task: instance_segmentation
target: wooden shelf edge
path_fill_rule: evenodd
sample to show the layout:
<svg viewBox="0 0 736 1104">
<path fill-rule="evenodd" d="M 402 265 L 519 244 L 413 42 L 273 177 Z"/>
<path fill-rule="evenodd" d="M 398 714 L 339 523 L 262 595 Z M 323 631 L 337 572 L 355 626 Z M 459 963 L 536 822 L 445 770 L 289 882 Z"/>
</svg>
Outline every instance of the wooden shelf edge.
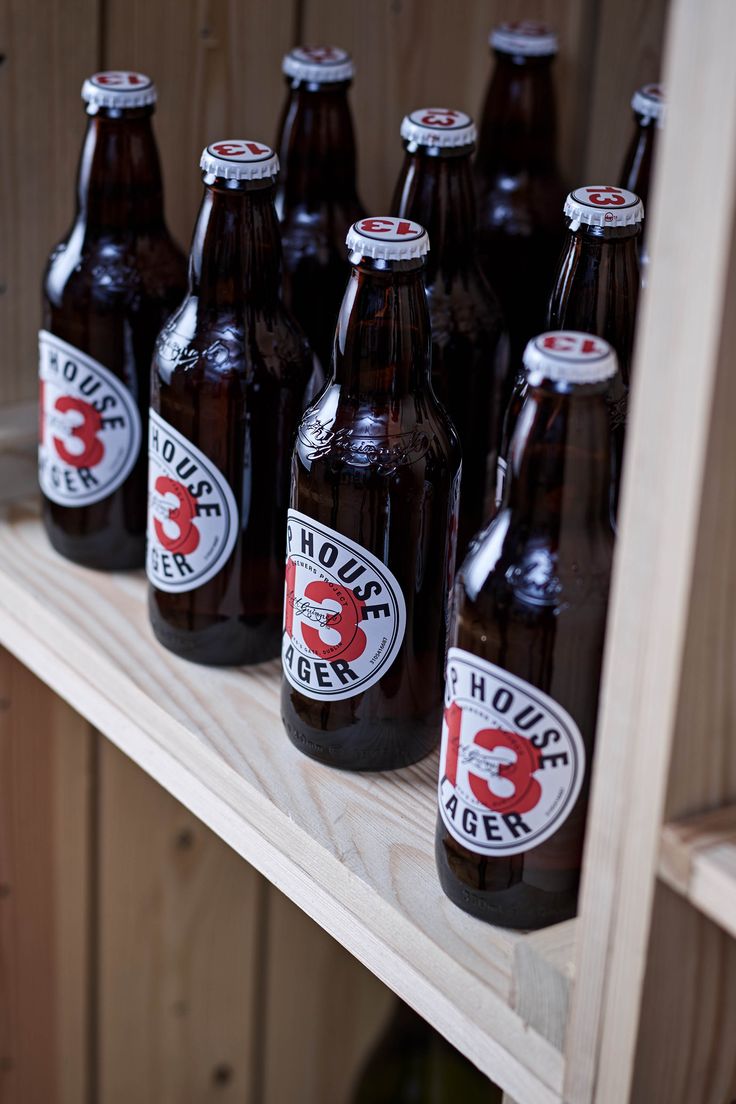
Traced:
<svg viewBox="0 0 736 1104">
<path fill-rule="evenodd" d="M 736 939 L 736 804 L 664 825 L 662 832 L 658 873 L 662 881 L 689 901 L 692 905 Z"/>
<path fill-rule="evenodd" d="M 561 1006 L 566 1010 L 575 924 L 560 925 L 551 938 L 542 932 L 526 936 L 489 929 L 477 922 L 477 938 L 508 947 L 510 992 L 502 992 L 452 956 L 452 930 L 442 944 L 418 926 L 412 926 L 400 908 L 349 867 L 341 853 L 324 846 L 209 746 L 205 740 L 156 702 L 126 671 L 71 623 L 61 603 L 56 608 L 39 583 L 39 590 L 14 569 L 8 547 L 0 557 L 0 643 L 209 827 L 430 1022 L 484 1072 L 525 1104 L 557 1104 L 561 1099 L 563 1072 Z M 119 583 L 118 600 L 144 585 L 127 577 Z M 254 679 L 255 692 L 268 693 L 270 707 L 276 695 L 275 671 L 271 686 Z M 96 615 L 95 593 L 89 592 L 89 614 Z M 115 584 L 96 577 L 98 588 Z M 189 667 L 195 681 L 202 671 Z M 45 554 L 39 538 L 38 556 Z"/>
</svg>

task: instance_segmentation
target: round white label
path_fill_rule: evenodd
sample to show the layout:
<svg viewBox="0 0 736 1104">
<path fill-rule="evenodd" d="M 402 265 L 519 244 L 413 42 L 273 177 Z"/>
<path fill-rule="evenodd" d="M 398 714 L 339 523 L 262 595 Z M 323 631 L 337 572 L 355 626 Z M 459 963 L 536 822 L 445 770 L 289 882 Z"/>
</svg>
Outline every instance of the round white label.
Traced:
<svg viewBox="0 0 736 1104">
<path fill-rule="evenodd" d="M 633 193 L 625 189 L 613 186 L 600 185 L 598 186 L 587 186 L 574 190 L 571 194 L 572 200 L 579 205 L 594 208 L 612 208 L 616 209 L 636 206 L 640 204 L 639 198 Z"/>
<path fill-rule="evenodd" d="M 518 677 L 459 648 L 450 648 L 448 655 L 438 794 L 441 819 L 451 836 L 462 845 L 477 854 L 502 856 L 518 854 L 533 848 L 554 834 L 569 816 L 581 791 L 585 770 L 585 751 L 579 728 L 567 712 L 550 697 Z"/>
<path fill-rule="evenodd" d="M 105 71 L 94 74 L 90 79 L 90 83 L 105 90 L 126 92 L 133 91 L 140 91 L 149 87 L 152 83 L 151 79 L 144 74 L 133 71 Z"/>
<path fill-rule="evenodd" d="M 270 159 L 274 156 L 273 150 L 266 145 L 250 140 L 231 139 L 218 141 L 208 146 L 206 151 L 213 157 L 221 160 L 245 163 L 258 162 Z"/>
<path fill-rule="evenodd" d="M 291 50 L 289 56 L 296 61 L 314 65 L 326 66 L 341 65 L 345 62 L 351 60 L 348 52 L 342 48 L 331 46 L 300 46 Z"/>
<path fill-rule="evenodd" d="M 192 590 L 212 579 L 224 566 L 232 553 L 239 531 L 238 509 L 232 490 L 215 464 L 155 411 L 149 410 L 149 459 L 146 573 L 153 586 L 160 590 L 174 593 Z"/>
<path fill-rule="evenodd" d="M 286 572 L 282 661 L 285 677 L 300 693 L 317 700 L 341 700 L 362 693 L 377 682 L 390 668 L 404 640 L 406 621 L 405 601 L 397 580 L 385 565 L 363 547 L 337 532 L 292 509 L 288 512 Z"/>
<path fill-rule="evenodd" d="M 121 486 L 132 470 L 140 451 L 142 433 L 140 416 L 133 397 L 123 382 L 96 360 L 49 332 L 41 329 L 39 337 L 40 423 L 39 458 L 39 481 L 42 492 L 51 500 L 65 506 L 82 507 L 105 499 Z"/>
<path fill-rule="evenodd" d="M 470 116 L 462 111 L 445 108 L 422 108 L 411 113 L 408 117 L 415 125 L 432 129 L 438 128 L 457 129 L 463 129 L 473 124 Z"/>
<path fill-rule="evenodd" d="M 353 228 L 356 233 L 363 237 L 384 242 L 404 242 L 425 236 L 425 229 L 419 224 L 403 218 L 383 216 L 385 217 L 371 217 L 365 218 L 355 223 Z"/>
</svg>

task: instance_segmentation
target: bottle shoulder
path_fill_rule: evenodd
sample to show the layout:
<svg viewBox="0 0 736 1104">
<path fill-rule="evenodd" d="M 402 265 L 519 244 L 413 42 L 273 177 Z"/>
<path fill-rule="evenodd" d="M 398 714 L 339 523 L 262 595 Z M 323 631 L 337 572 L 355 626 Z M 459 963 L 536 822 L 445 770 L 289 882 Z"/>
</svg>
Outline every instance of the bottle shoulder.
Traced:
<svg viewBox="0 0 736 1104">
<path fill-rule="evenodd" d="M 164 299 L 172 304 L 184 294 L 187 281 L 185 255 L 163 227 L 161 232 L 125 236 L 89 236 L 81 224 L 76 223 L 69 234 L 51 251 L 43 278 L 43 293 L 55 308 L 87 303 L 105 306 L 122 301 L 138 304 L 142 298 Z"/>
<path fill-rule="evenodd" d="M 224 308 L 216 312 L 202 308 L 197 297 L 190 292 L 159 333 L 155 346 L 153 364 L 154 373 L 165 382 L 171 382 L 174 377 L 181 377 L 191 382 L 220 382 L 226 378 L 248 379 L 262 377 L 305 386 L 313 370 L 313 358 L 306 339 L 297 324 L 279 301 L 273 311 Z"/>
<path fill-rule="evenodd" d="M 303 469 L 312 471 L 317 465 L 336 474 L 351 472 L 370 472 L 372 476 L 391 478 L 401 470 L 417 467 L 423 470 L 437 466 L 456 472 L 460 464 L 460 448 L 456 432 L 443 407 L 438 403 L 429 387 L 416 394 L 409 394 L 399 401 L 381 402 L 370 396 L 346 396 L 334 381 L 329 381 L 303 416 L 298 431 L 295 452 L 297 462 Z"/>
<path fill-rule="evenodd" d="M 480 620 L 489 624 L 501 616 L 513 615 L 527 622 L 556 618 L 583 609 L 607 605 L 614 540 L 613 529 L 602 522 L 562 534 L 559 528 L 536 526 L 523 519 L 514 519 L 508 508 L 502 508 L 492 522 L 478 536 L 472 544 L 457 576 L 458 597 L 464 607 L 474 610 Z"/>
</svg>

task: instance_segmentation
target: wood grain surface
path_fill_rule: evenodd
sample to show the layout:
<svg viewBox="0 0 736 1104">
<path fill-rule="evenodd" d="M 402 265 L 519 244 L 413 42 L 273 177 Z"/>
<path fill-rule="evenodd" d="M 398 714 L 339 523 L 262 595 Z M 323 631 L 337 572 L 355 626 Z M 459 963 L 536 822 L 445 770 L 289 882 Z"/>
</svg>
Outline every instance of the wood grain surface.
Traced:
<svg viewBox="0 0 736 1104">
<path fill-rule="evenodd" d="M 77 160 L 84 131 L 84 114 L 80 94 L 83 79 L 98 67 L 99 0 L 5 0 L 0 6 L 0 217 L 0 334 L 3 351 L 0 374 L 0 403 L 34 398 L 37 390 L 38 334 L 41 318 L 41 277 L 50 249 L 64 236 L 73 219 Z"/>
<path fill-rule="evenodd" d="M 444 897 L 437 882 L 433 854 L 436 759 L 382 776 L 344 774 L 310 762 L 292 747 L 282 732 L 278 711 L 278 665 L 273 663 L 243 671 L 203 670 L 168 654 L 154 642 L 147 620 L 142 577 L 91 573 L 60 560 L 49 548 L 32 510 L 12 509 L 0 531 L 0 638 L 53 688 L 58 688 L 72 705 L 434 1025 L 493 1079 L 530 1104 L 558 1101 L 562 1082 L 562 1057 L 558 1049 L 511 1007 L 519 999 L 514 971 L 515 949 L 526 936 L 493 928 L 460 912 Z"/>
<path fill-rule="evenodd" d="M 90 1090 L 92 1073 L 89 992 L 92 977 L 90 895 L 91 891 L 90 800 L 92 734 L 88 724 L 5 650 L 0 651 L 0 1098 L 4 1104 L 83 1104 Z"/>
<path fill-rule="evenodd" d="M 97 955 L 97 1071 L 99 1100 L 105 1104 L 255 1104 L 261 1044 L 263 910 L 266 886 L 260 876 L 200 822 L 103 737 L 99 737 Z"/>
</svg>

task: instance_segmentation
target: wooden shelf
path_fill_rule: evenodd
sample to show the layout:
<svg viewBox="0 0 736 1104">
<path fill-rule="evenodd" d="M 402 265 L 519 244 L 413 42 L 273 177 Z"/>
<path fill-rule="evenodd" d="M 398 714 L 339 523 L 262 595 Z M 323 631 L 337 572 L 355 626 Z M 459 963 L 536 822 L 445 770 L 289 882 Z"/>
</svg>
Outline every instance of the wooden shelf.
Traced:
<svg viewBox="0 0 736 1104">
<path fill-rule="evenodd" d="M 0 642 L 408 1002 L 508 1092 L 526 1104 L 550 1104 L 561 1099 L 563 1076 L 562 1049 L 573 957 L 575 922 L 531 934 L 505 932 L 464 915 L 445 899 L 437 882 L 433 855 L 436 757 L 390 775 L 354 775 L 327 769 L 303 757 L 285 738 L 279 716 L 277 661 L 247 670 L 213 670 L 190 665 L 158 647 L 148 627 L 142 574 L 101 574 L 74 567 L 50 550 L 33 501 L 5 506 L 5 521 L 0 527 Z"/>
<path fill-rule="evenodd" d="M 731 935 L 736 938 L 736 805 L 727 807 L 665 825 L 662 832 L 659 868 L 660 878 Z"/>
</svg>

